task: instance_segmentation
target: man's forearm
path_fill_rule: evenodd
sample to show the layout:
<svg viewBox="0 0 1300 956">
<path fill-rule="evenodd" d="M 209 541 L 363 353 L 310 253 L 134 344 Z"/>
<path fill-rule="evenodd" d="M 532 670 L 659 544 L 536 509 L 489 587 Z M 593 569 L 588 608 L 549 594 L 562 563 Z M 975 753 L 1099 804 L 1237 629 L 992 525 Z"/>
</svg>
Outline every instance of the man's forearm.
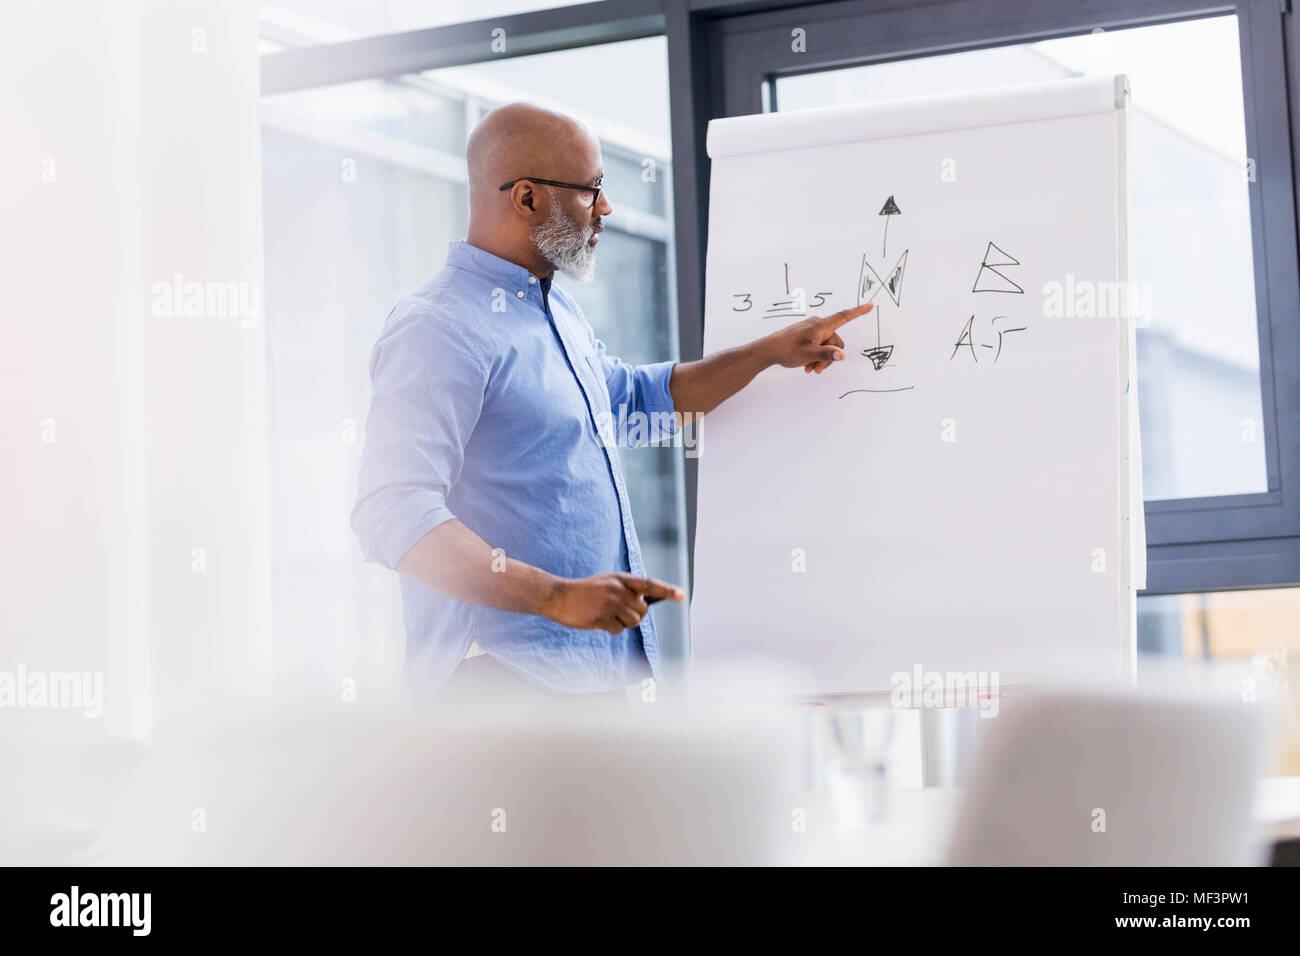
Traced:
<svg viewBox="0 0 1300 956">
<path fill-rule="evenodd" d="M 422 537 L 397 564 L 398 571 L 431 588 L 454 598 L 501 609 L 546 616 L 563 579 L 527 563 L 499 554 L 484 540 L 459 520 L 451 520 L 443 523 Z"/>
<path fill-rule="evenodd" d="M 697 361 L 675 364 L 668 386 L 677 412 L 703 414 L 709 412 L 748 384 L 759 373 L 775 362 L 769 342 L 762 338 L 745 345 L 720 351 Z"/>
</svg>

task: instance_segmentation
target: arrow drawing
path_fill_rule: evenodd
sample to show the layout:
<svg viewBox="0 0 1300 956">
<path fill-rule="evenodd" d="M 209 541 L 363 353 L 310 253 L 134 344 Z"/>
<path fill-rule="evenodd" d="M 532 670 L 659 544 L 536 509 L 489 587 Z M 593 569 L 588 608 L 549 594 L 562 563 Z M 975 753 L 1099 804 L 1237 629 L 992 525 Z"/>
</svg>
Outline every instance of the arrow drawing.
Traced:
<svg viewBox="0 0 1300 956">
<path fill-rule="evenodd" d="M 897 205 L 893 195 L 891 194 L 886 201 L 878 214 L 886 217 L 882 242 L 882 258 L 887 255 L 887 236 L 889 221 L 889 217 L 901 214 L 901 211 Z"/>
</svg>

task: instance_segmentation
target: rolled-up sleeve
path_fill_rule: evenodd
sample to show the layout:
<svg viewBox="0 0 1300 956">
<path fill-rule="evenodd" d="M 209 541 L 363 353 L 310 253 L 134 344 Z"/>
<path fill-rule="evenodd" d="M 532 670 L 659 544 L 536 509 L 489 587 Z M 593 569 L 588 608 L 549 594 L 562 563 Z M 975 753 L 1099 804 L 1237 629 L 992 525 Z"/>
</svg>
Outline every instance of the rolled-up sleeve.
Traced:
<svg viewBox="0 0 1300 956">
<path fill-rule="evenodd" d="M 669 361 L 633 366 L 608 353 L 605 346 L 588 323 L 587 330 L 607 386 L 619 444 L 626 447 L 641 447 L 671 438 L 680 430 L 669 385 L 675 361 Z M 633 413 L 645 416 L 646 428 L 639 428 L 631 417 Z"/>
<path fill-rule="evenodd" d="M 456 516 L 447 508 L 447 495 L 460 476 L 465 447 L 481 414 L 488 378 L 488 363 L 454 326 L 428 311 L 427 304 L 395 319 L 371 351 L 372 400 L 366 424 L 357 497 L 350 520 L 366 559 L 393 568 L 426 533 Z"/>
</svg>

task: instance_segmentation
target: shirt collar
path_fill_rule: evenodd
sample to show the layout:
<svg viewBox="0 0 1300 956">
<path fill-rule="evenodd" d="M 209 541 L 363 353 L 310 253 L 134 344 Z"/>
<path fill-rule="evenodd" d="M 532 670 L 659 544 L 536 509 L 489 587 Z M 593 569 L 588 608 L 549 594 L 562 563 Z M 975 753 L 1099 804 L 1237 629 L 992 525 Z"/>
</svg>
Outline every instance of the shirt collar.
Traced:
<svg viewBox="0 0 1300 956">
<path fill-rule="evenodd" d="M 447 264 L 475 273 L 512 289 L 528 289 L 540 283 L 544 291 L 549 291 L 551 278 L 537 280 L 528 269 L 470 244 L 464 240 L 450 241 Z"/>
</svg>

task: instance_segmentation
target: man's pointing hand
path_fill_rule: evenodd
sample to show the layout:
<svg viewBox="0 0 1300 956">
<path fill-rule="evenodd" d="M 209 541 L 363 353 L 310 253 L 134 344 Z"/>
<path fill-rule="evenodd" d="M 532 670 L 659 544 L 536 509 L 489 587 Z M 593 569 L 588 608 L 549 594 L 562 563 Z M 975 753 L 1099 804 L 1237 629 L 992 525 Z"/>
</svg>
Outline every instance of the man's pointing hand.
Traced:
<svg viewBox="0 0 1300 956">
<path fill-rule="evenodd" d="M 806 372 L 820 372 L 834 362 L 844 359 L 844 342 L 837 330 L 848 322 L 872 310 L 873 304 L 867 304 L 838 312 L 824 318 L 812 317 L 792 324 L 767 336 L 765 342 L 774 363 L 787 368 L 803 366 Z"/>
</svg>

